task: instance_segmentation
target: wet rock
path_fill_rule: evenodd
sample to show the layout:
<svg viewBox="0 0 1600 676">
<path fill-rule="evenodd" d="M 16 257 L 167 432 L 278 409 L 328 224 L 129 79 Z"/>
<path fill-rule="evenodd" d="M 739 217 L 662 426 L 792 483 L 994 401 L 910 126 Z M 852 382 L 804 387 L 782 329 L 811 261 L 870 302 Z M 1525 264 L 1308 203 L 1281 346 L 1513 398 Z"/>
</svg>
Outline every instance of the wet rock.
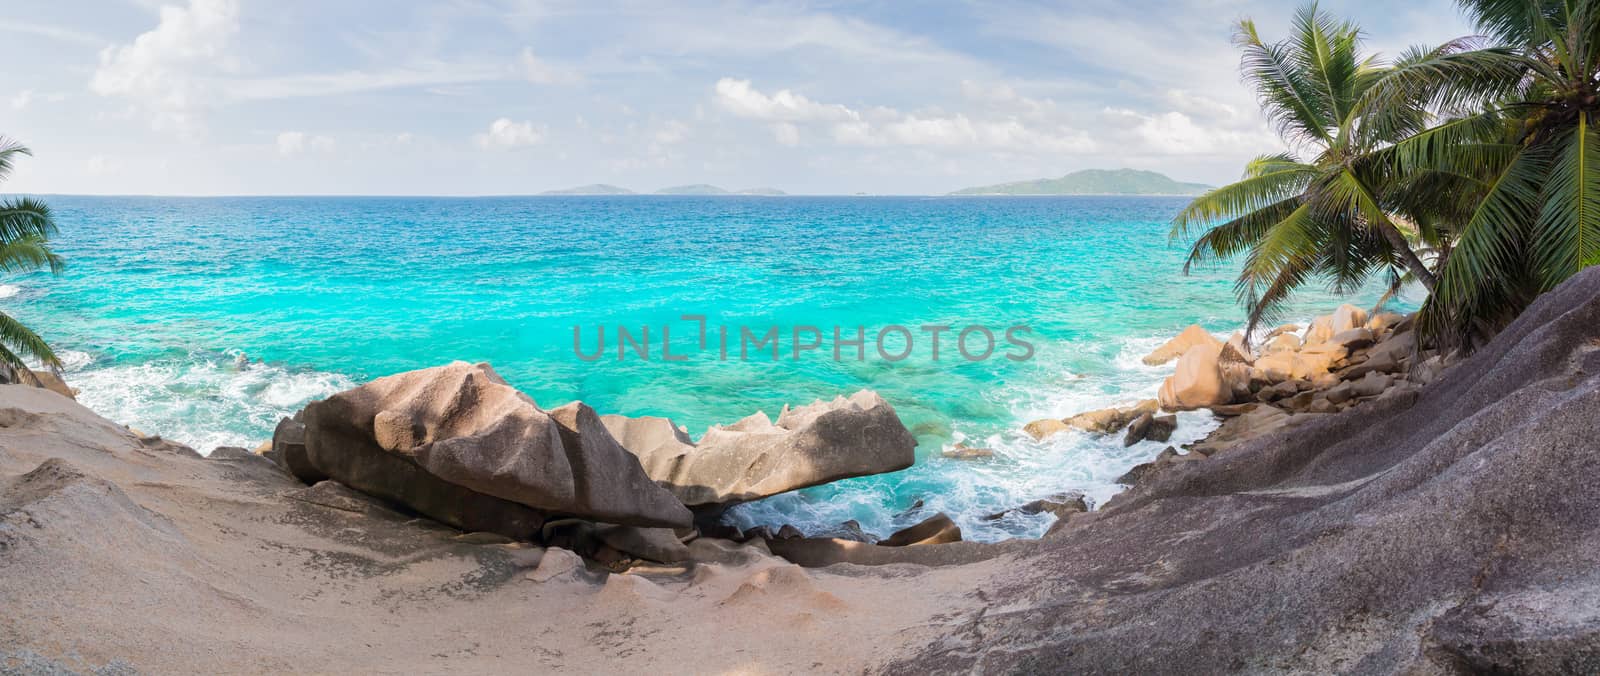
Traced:
<svg viewBox="0 0 1600 676">
<path fill-rule="evenodd" d="M 1024 431 L 1036 440 L 1042 440 L 1060 432 L 1071 429 L 1063 420 L 1057 419 L 1042 419 L 1031 422 L 1024 426 Z"/>
<path fill-rule="evenodd" d="M 1168 441 L 1177 427 L 1177 416 L 1173 415 L 1156 416 L 1150 413 L 1145 413 L 1130 423 L 1123 441 L 1125 447 L 1147 440 L 1162 442 Z"/>
<path fill-rule="evenodd" d="M 1035 500 L 1018 507 L 986 515 L 984 519 L 990 521 L 1000 520 L 1010 514 L 1033 515 L 1044 513 L 1050 513 L 1062 519 L 1073 513 L 1080 513 L 1088 511 L 1088 505 L 1084 495 L 1076 492 L 1058 494 L 1044 499 Z"/>
<path fill-rule="evenodd" d="M 946 514 L 939 513 L 920 523 L 896 532 L 877 544 L 886 547 L 899 547 L 957 542 L 962 539 L 961 530 Z"/>
<path fill-rule="evenodd" d="M 852 519 L 844 522 L 828 530 L 818 534 L 817 537 L 826 538 L 832 538 L 851 541 L 873 543 L 877 542 L 877 538 L 864 530 L 859 522 Z"/>
<path fill-rule="evenodd" d="M 988 458 L 992 457 L 996 454 L 992 449 L 971 447 L 961 443 L 957 443 L 952 447 L 943 451 L 942 456 L 949 459 L 966 460 L 971 460 Z"/>
</svg>

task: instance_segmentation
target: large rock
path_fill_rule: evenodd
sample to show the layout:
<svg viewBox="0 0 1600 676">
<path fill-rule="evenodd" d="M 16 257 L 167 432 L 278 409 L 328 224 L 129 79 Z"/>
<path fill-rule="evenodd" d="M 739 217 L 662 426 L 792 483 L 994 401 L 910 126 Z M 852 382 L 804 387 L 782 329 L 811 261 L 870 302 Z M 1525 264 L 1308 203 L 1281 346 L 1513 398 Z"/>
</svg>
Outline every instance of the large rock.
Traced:
<svg viewBox="0 0 1600 676">
<path fill-rule="evenodd" d="M 1368 321 L 1368 313 L 1360 308 L 1349 304 L 1345 304 L 1338 307 L 1332 315 L 1331 328 L 1334 335 L 1358 328 L 1364 328 Z"/>
<path fill-rule="evenodd" d="M 1220 345 L 1221 341 L 1217 340 L 1212 334 L 1199 325 L 1191 325 L 1185 329 L 1178 335 L 1144 357 L 1142 361 L 1147 365 L 1154 366 L 1161 365 L 1179 358 L 1195 346 L 1204 345 Z"/>
<path fill-rule="evenodd" d="M 1174 374 L 1164 381 L 1159 391 L 1157 399 L 1162 408 L 1169 411 L 1190 410 L 1232 403 L 1234 396 L 1234 389 L 1231 382 L 1225 380 L 1219 361 L 1225 346 L 1219 342 L 1193 346 L 1180 358 Z"/>
<path fill-rule="evenodd" d="M 493 532 L 520 538 L 528 537 L 551 515 L 573 516 L 616 524 L 652 527 L 682 527 L 691 524 L 691 512 L 647 476 L 637 460 L 612 438 L 593 411 L 578 402 L 547 412 L 505 382 L 489 366 L 459 363 L 386 377 L 308 405 L 303 412 L 305 456 L 315 470 L 363 492 L 404 505 L 434 519 L 467 530 Z"/>
<path fill-rule="evenodd" d="M 1208 459 L 1164 469 L 1006 563 L 1004 580 L 989 591 L 990 606 L 966 615 L 962 631 L 931 635 L 918 655 L 877 666 L 889 673 L 1378 673 L 1391 674 L 1600 673 L 1600 450 L 1600 270 L 1594 266 L 1543 296 L 1489 344 L 1421 390 L 1397 386 L 1343 414 L 1295 414 L 1285 429 L 1246 441 Z"/>
<path fill-rule="evenodd" d="M 1336 333 L 1333 328 L 1334 318 L 1330 315 L 1324 315 L 1314 319 L 1307 329 L 1303 337 L 1303 343 L 1308 346 L 1328 341 Z"/>
<path fill-rule="evenodd" d="M 761 412 L 727 426 L 710 428 L 697 445 L 667 419 L 605 416 L 604 424 L 640 462 L 649 476 L 690 507 L 715 508 L 854 477 L 897 471 L 913 465 L 916 440 L 900 421 L 891 405 L 873 391 L 862 390 L 850 396 L 783 411 L 775 423 Z"/>
<path fill-rule="evenodd" d="M 1284 352 L 1294 352 L 1299 350 L 1302 346 L 1302 341 L 1298 335 L 1291 333 L 1281 333 L 1267 340 L 1262 349 L 1263 354 L 1272 354 Z"/>
</svg>

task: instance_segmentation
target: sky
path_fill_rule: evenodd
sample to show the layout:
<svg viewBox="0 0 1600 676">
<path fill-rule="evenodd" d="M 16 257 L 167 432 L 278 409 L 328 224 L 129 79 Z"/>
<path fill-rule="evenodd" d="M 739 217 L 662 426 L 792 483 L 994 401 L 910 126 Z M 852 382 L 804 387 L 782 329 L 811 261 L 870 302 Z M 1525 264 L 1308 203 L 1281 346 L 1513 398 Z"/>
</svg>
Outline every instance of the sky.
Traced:
<svg viewBox="0 0 1600 676">
<path fill-rule="evenodd" d="M 802 194 L 938 194 L 970 186 L 1055 176 L 1090 167 L 1158 170 L 1180 180 L 1219 184 L 1236 179 L 1248 158 L 1281 149 L 1239 77 L 1231 27 L 1243 16 L 1256 20 L 1268 38 L 1284 36 L 1295 5 L 1281 0 L 1062 0 L 1058 2 L 564 2 L 536 0 L 6 0 L 0 26 L 0 132 L 34 150 L 0 191 L 32 193 L 199 195 L 301 194 L 460 195 L 526 194 L 591 183 L 610 183 L 641 191 L 705 182 L 732 189 L 771 187 Z M 1412 44 L 1435 44 L 1473 31 L 1449 0 L 1324 0 L 1322 8 L 1362 24 L 1369 49 L 1391 55 Z"/>
</svg>

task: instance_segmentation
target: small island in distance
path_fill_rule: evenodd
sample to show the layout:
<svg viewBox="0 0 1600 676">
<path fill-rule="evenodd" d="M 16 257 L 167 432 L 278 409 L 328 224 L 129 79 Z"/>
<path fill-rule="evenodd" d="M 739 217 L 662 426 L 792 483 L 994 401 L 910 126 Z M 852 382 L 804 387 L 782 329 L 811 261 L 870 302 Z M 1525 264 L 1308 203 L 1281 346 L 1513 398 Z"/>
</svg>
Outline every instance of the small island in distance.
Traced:
<svg viewBox="0 0 1600 676">
<path fill-rule="evenodd" d="M 779 196 L 788 195 L 783 191 L 768 187 L 751 188 L 733 191 L 709 184 L 693 184 L 663 188 L 652 193 L 658 195 L 734 195 Z M 579 195 L 586 196 L 609 195 L 637 195 L 641 193 L 615 185 L 605 184 L 591 184 L 571 188 L 545 191 L 541 195 Z"/>
<path fill-rule="evenodd" d="M 1092 169 L 1074 172 L 1060 178 L 1025 181 L 970 188 L 948 193 L 955 196 L 1010 195 L 1172 195 L 1189 196 L 1202 194 L 1212 187 L 1204 184 L 1178 182 L 1158 172 L 1128 169 L 1109 170 Z"/>
<path fill-rule="evenodd" d="M 1212 188 L 1208 185 L 1180 182 L 1158 172 L 1128 169 L 1107 170 L 1091 169 L 1074 172 L 1059 178 L 1016 182 L 969 188 L 947 194 L 954 196 L 1009 196 L 1096 195 L 1157 196 L 1199 196 Z M 787 192 L 769 187 L 762 187 L 732 190 L 709 184 L 690 184 L 666 187 L 650 192 L 640 192 L 612 184 L 597 183 L 562 189 L 543 191 L 540 195 L 557 196 L 612 196 L 635 195 L 690 196 L 787 196 Z M 866 195 L 858 191 L 857 196 Z"/>
</svg>

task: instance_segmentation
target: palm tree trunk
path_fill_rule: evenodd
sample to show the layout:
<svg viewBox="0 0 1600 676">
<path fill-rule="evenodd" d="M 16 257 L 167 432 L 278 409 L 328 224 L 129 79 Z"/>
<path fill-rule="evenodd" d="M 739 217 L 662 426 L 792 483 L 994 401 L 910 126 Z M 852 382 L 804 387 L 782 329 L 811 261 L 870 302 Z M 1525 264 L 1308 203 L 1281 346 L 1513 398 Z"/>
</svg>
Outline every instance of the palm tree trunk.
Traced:
<svg viewBox="0 0 1600 676">
<path fill-rule="evenodd" d="M 1422 283 L 1431 296 L 1437 283 L 1434 275 L 1410 246 L 1404 236 L 1390 220 L 1386 218 L 1376 225 L 1379 231 L 1399 255 L 1406 266 L 1416 279 Z"/>
</svg>

